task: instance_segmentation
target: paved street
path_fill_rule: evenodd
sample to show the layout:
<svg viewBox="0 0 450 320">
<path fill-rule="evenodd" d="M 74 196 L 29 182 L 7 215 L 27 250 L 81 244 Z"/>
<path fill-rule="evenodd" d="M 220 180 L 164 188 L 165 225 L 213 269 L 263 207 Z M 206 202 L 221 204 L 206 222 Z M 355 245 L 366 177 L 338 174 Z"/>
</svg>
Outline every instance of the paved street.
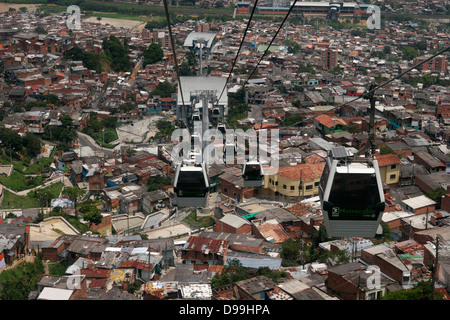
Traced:
<svg viewBox="0 0 450 320">
<path fill-rule="evenodd" d="M 88 152 L 88 155 L 95 155 L 95 154 L 99 155 L 103 154 L 106 156 L 112 156 L 114 153 L 113 149 L 104 148 L 100 146 L 89 136 L 83 133 L 79 132 L 78 133 L 78 138 L 80 146 L 83 149 L 77 148 L 78 152 L 82 151 L 81 152 L 82 157 L 87 155 L 85 152 L 83 156 L 83 151 Z M 92 150 L 89 152 L 89 149 L 82 147 L 88 147 Z M 119 149 L 119 146 L 115 147 Z"/>
</svg>

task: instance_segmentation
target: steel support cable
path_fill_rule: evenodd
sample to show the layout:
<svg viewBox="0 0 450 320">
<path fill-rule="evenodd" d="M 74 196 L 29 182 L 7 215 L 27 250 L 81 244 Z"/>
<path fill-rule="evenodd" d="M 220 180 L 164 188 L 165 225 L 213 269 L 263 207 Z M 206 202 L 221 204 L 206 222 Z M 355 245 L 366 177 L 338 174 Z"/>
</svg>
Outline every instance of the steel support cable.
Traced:
<svg viewBox="0 0 450 320">
<path fill-rule="evenodd" d="M 265 50 L 263 54 L 260 58 L 257 64 L 253 70 L 250 75 L 245 82 L 244 85 L 245 86 L 251 78 L 258 67 L 262 60 L 265 56 L 269 50 L 273 42 L 276 38 L 279 32 L 282 28 L 287 19 L 295 6 L 297 0 L 295 0 L 291 6 L 289 10 L 285 16 L 283 20 L 272 39 L 269 44 L 267 48 Z"/>
<path fill-rule="evenodd" d="M 183 93 L 181 83 L 179 72 L 177 56 L 176 57 L 175 43 L 173 37 L 171 26 L 170 18 L 167 0 L 163 0 L 167 23 L 168 23 L 168 27 L 169 35 L 171 43 L 173 56 L 174 56 L 174 61 L 177 78 L 183 107 L 183 112 L 185 117 L 187 117 L 185 106 Z M 187 121 L 186 123 L 185 122 L 187 128 Z"/>
<path fill-rule="evenodd" d="M 256 0 L 254 5 L 248 22 L 242 39 L 238 50 L 234 60 L 226 82 L 218 99 L 217 100 L 217 105 L 220 100 L 230 79 L 236 63 L 240 53 L 242 47 L 244 43 L 245 38 L 251 23 L 255 11 L 257 6 L 258 0 Z"/>
<path fill-rule="evenodd" d="M 302 120 L 293 124 L 285 126 L 286 127 L 290 127 L 298 125 L 306 121 L 316 118 L 316 117 L 329 112 L 333 110 L 338 109 L 344 106 L 371 95 L 372 94 L 377 90 L 385 86 L 395 80 L 402 77 L 404 75 L 408 73 L 414 69 L 435 58 L 437 56 L 445 52 L 450 49 L 450 47 L 446 47 L 446 48 L 434 54 L 430 57 L 409 68 L 405 71 L 385 82 L 381 84 L 352 100 L 344 103 L 329 110 L 320 113 L 312 117 L 305 120 Z"/>
</svg>

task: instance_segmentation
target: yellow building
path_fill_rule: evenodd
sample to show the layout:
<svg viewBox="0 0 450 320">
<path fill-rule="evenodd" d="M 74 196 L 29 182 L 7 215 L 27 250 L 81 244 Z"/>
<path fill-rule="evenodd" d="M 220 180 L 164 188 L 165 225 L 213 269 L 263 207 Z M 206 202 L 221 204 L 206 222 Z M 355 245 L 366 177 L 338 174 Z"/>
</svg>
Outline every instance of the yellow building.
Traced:
<svg viewBox="0 0 450 320">
<path fill-rule="evenodd" d="M 260 189 L 260 193 L 278 200 L 289 202 L 296 202 L 319 195 L 319 183 L 325 164 L 325 160 L 315 155 L 314 157 L 308 158 L 305 163 L 298 164 L 298 165 L 282 167 L 275 173 L 265 175 L 264 187 Z"/>
<path fill-rule="evenodd" d="M 378 162 L 378 164 L 380 171 L 381 180 L 389 185 L 396 185 L 399 183 L 400 173 L 400 165 L 401 161 L 397 154 L 386 154 L 382 155 L 380 154 L 376 154 L 375 157 Z"/>
</svg>

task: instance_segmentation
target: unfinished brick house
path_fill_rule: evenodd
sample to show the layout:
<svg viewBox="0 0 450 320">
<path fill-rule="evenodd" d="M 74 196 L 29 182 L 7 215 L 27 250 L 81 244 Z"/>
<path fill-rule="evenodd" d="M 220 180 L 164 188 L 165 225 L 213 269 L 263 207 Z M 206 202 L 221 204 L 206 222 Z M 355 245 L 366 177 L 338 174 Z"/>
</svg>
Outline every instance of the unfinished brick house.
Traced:
<svg viewBox="0 0 450 320">
<path fill-rule="evenodd" d="M 229 241 L 212 239 L 198 236 L 190 236 L 185 245 L 182 249 L 182 259 L 185 264 L 209 264 L 216 265 L 218 264 L 223 265 L 226 260 L 226 256 L 228 251 Z"/>
</svg>

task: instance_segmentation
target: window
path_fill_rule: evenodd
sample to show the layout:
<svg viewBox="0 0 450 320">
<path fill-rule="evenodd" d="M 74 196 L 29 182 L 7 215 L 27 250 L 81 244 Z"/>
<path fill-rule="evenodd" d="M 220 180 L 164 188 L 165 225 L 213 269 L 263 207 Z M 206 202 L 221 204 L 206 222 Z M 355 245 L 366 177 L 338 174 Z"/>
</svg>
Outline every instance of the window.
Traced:
<svg viewBox="0 0 450 320">
<path fill-rule="evenodd" d="M 290 190 L 295 190 L 295 186 L 290 186 Z"/>
<path fill-rule="evenodd" d="M 316 187 L 320 186 L 319 185 L 319 182 L 315 182 L 314 185 Z"/>
<path fill-rule="evenodd" d="M 394 164 L 395 165 L 391 165 L 391 169 L 396 169 L 396 165 Z"/>
<path fill-rule="evenodd" d="M 390 179 L 392 180 L 396 179 L 396 175 L 395 174 L 391 174 L 393 175 L 390 175 Z"/>
<path fill-rule="evenodd" d="M 287 189 L 287 185 L 284 184 L 283 187 L 283 189 Z"/>
<path fill-rule="evenodd" d="M 380 291 L 375 291 L 377 292 L 372 292 L 367 295 L 367 299 L 370 300 L 376 300 L 381 296 L 382 292 Z"/>
<path fill-rule="evenodd" d="M 305 189 L 308 190 L 312 190 L 313 189 L 313 185 L 306 185 Z"/>
</svg>

